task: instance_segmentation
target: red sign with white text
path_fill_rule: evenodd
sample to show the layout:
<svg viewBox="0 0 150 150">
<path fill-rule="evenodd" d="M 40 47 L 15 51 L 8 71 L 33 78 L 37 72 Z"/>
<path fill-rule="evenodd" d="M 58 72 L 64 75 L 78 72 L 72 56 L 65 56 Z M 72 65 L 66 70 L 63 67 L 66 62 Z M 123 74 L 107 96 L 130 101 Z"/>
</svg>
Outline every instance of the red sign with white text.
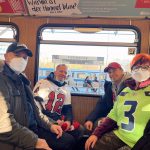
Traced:
<svg viewBox="0 0 150 150">
<path fill-rule="evenodd" d="M 13 14 L 26 14 L 27 12 L 25 6 L 25 1 L 23 0 L 0 0 L 0 13 L 6 14 L 10 13 Z"/>
<path fill-rule="evenodd" d="M 135 8 L 150 8 L 150 0 L 136 0 L 136 3 Z"/>
</svg>

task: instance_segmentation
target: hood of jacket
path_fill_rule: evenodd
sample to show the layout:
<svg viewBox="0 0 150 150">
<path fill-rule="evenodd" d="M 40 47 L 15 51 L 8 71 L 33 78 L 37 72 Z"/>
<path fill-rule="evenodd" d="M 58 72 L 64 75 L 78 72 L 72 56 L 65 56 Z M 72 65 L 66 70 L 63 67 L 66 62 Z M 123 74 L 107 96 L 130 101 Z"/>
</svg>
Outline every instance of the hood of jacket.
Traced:
<svg viewBox="0 0 150 150">
<path fill-rule="evenodd" d="M 112 82 L 112 89 L 114 93 L 117 93 L 114 95 L 117 95 L 126 87 L 125 82 L 127 80 L 131 79 L 131 74 L 128 72 L 124 72 L 124 74 L 118 85 L 115 84 L 115 82 Z"/>
<path fill-rule="evenodd" d="M 123 82 L 128 79 L 131 78 L 131 74 L 128 72 L 124 72 L 124 75 L 121 81 L 122 82 Z"/>
<path fill-rule="evenodd" d="M 134 90 L 138 90 L 144 88 L 148 86 L 150 86 L 150 78 L 147 80 L 142 82 L 137 85 L 136 81 L 135 80 L 131 78 L 132 79 L 126 80 L 125 84 L 131 89 Z"/>
<path fill-rule="evenodd" d="M 131 78 L 131 74 L 128 72 L 124 72 L 124 74 L 122 78 L 117 86 L 118 87 L 124 82 L 128 79 Z M 115 85 L 116 85 L 115 82 L 112 81 L 112 84 Z"/>
</svg>

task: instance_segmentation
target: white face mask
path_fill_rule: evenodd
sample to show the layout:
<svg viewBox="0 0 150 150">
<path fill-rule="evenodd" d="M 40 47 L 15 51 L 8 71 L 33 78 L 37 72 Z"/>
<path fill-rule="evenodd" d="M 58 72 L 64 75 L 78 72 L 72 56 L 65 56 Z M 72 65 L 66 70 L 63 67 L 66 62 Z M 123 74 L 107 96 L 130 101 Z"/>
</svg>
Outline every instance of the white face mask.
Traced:
<svg viewBox="0 0 150 150">
<path fill-rule="evenodd" d="M 141 68 L 137 71 L 132 71 L 132 78 L 139 82 L 145 81 L 150 78 L 150 71 L 148 70 L 144 70 L 144 72 Z"/>
<path fill-rule="evenodd" d="M 15 71 L 17 73 L 22 73 L 25 69 L 27 65 L 28 59 L 25 60 L 24 58 L 20 57 L 18 58 L 14 58 L 10 61 L 9 65 L 11 69 Z"/>
</svg>

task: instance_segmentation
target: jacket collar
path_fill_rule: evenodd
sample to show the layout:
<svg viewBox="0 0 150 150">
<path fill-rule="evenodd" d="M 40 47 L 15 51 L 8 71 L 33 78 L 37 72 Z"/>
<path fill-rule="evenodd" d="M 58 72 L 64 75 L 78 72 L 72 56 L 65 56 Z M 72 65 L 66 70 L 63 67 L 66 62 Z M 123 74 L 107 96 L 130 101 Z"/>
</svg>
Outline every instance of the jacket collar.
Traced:
<svg viewBox="0 0 150 150">
<path fill-rule="evenodd" d="M 149 79 L 140 83 L 138 87 L 141 88 L 142 88 L 146 87 L 150 85 L 150 77 Z"/>
<path fill-rule="evenodd" d="M 55 84 L 60 87 L 64 86 L 66 84 L 65 80 L 64 83 L 60 83 L 59 81 L 55 80 L 55 76 L 53 72 L 51 72 L 47 77 L 47 79 Z"/>
<path fill-rule="evenodd" d="M 146 87 L 150 85 L 150 78 L 147 80 L 139 83 L 137 87 L 136 82 L 134 79 L 126 80 L 125 84 L 131 89 L 134 90 L 138 90 Z"/>
</svg>

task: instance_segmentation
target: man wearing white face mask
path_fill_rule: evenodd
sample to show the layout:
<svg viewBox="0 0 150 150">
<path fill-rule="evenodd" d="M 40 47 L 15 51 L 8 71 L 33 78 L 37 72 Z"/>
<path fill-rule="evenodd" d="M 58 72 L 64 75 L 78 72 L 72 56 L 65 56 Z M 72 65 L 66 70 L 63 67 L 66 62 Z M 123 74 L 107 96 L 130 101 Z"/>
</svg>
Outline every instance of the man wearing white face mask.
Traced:
<svg viewBox="0 0 150 150">
<path fill-rule="evenodd" d="M 25 69 L 28 62 L 28 57 L 32 57 L 32 52 L 24 45 L 17 45 L 17 43 L 14 44 L 14 43 L 10 45 L 7 50 L 6 54 L 4 55 L 6 64 L 14 71 L 18 74 L 22 73 Z"/>
<path fill-rule="evenodd" d="M 63 139 L 64 137 L 62 130 L 60 126 L 56 125 L 54 121 L 50 120 L 47 116 L 43 115 L 41 111 L 37 109 L 37 108 L 34 102 L 34 98 L 32 92 L 30 88 L 30 82 L 22 73 L 25 69 L 28 61 L 28 57 L 32 57 L 32 52 L 24 45 L 20 45 L 15 42 L 8 47 L 4 56 L 5 57 L 5 61 L 4 65 L 1 65 L 2 69 L 0 69 L 0 148 L 4 150 L 29 150 L 40 149 L 51 150 L 50 146 L 51 147 L 58 150 L 70 150 L 70 146 L 74 145 L 74 140 L 70 138 L 65 143 Z"/>
<path fill-rule="evenodd" d="M 137 54 L 133 59 L 131 62 L 131 66 L 132 80 L 128 81 L 127 85 L 128 87 L 123 90 L 118 96 L 113 108 L 107 116 L 101 123 L 94 131 L 93 133 L 86 142 L 85 146 L 85 150 L 90 150 L 91 146 L 93 149 L 91 150 L 130 150 L 143 135 L 146 126 L 150 118 L 150 55 L 146 54 Z M 148 149 L 139 148 L 138 150 L 148 150 L 149 148 L 148 146 Z"/>
</svg>

